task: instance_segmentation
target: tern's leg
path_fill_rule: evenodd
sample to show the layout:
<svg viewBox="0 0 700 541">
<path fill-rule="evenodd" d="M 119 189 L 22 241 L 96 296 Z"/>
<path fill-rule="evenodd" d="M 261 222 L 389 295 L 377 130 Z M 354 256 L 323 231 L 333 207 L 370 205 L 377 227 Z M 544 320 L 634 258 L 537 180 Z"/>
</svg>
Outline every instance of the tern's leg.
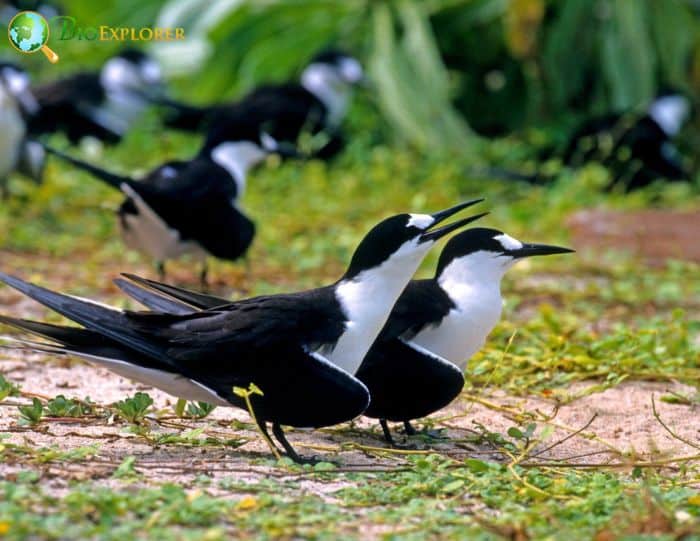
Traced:
<svg viewBox="0 0 700 541">
<path fill-rule="evenodd" d="M 380 419 L 380 425 L 382 429 L 385 440 L 392 446 L 395 446 L 396 444 L 395 440 L 394 440 L 387 423 L 386 419 Z"/>
<path fill-rule="evenodd" d="M 308 458 L 301 457 L 294 449 L 287 440 L 280 423 L 272 423 L 272 432 L 275 437 L 283 447 L 288 457 L 292 459 L 295 462 L 301 464 L 316 464 L 319 460 L 314 457 Z"/>
<path fill-rule="evenodd" d="M 416 446 L 412 444 L 399 444 L 393 437 L 388 426 L 386 419 L 380 419 L 380 425 L 382 429 L 385 440 L 389 443 L 391 447 L 398 449 L 416 449 Z"/>
<path fill-rule="evenodd" d="M 201 289 L 205 292 L 209 290 L 208 283 L 208 273 L 209 269 L 208 265 L 208 261 L 205 259 L 203 262 L 201 270 L 199 277 Z"/>
<path fill-rule="evenodd" d="M 269 445 L 277 450 L 279 450 L 275 444 L 268 431 L 267 427 L 267 423 L 268 422 L 256 419 L 256 423 L 263 435 L 267 440 Z"/>
<path fill-rule="evenodd" d="M 159 280 L 159 281 L 164 282 L 166 279 L 166 274 L 165 261 L 158 261 L 156 264 L 156 269 L 158 274 Z"/>
</svg>

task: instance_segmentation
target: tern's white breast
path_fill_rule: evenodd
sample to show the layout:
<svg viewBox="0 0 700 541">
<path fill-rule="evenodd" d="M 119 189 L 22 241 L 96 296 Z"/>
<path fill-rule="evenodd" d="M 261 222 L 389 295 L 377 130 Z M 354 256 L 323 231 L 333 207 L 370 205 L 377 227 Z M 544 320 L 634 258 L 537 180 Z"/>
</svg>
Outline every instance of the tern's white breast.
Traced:
<svg viewBox="0 0 700 541">
<path fill-rule="evenodd" d="M 462 285 L 450 288 L 449 294 L 456 305 L 441 322 L 438 326 L 430 327 L 420 332 L 414 337 L 413 342 L 450 361 L 463 370 L 466 366 L 468 359 L 482 347 L 488 335 L 500 319 L 502 308 L 502 298 L 497 284 L 493 287 L 485 287 L 481 285 Z"/>
</svg>

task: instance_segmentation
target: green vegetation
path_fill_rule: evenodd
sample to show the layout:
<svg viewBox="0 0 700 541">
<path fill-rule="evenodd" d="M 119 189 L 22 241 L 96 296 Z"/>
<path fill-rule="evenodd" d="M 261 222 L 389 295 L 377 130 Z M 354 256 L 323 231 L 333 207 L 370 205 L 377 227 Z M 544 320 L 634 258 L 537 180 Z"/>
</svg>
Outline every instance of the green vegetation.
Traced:
<svg viewBox="0 0 700 541">
<path fill-rule="evenodd" d="M 112 461 L 103 474 L 112 478 L 109 489 L 99 480 L 71 482 L 60 499 L 55 496 L 34 464 L 81 464 L 90 469 L 99 451 L 94 448 L 63 450 L 2 444 L 2 460 L 22 468 L 0 487 L 0 531 L 6 524 L 8 538 L 45 537 L 129 537 L 147 529 L 149 539 L 221 539 L 234 535 L 257 538 L 302 536 L 321 539 L 362 537 L 368 527 L 391 538 L 418 539 L 425 536 L 494 539 L 511 536 L 563 539 L 603 532 L 610 536 L 655 531 L 658 539 L 675 539 L 692 530 L 700 515 L 697 460 L 668 463 L 617 454 L 629 468 L 582 468 L 527 459 L 535 444 L 552 445 L 548 421 L 537 412 L 515 408 L 512 429 L 501 433 L 486 425 L 476 426 L 471 442 L 501 450 L 491 459 L 446 453 L 399 456 L 367 450 L 379 463 L 366 472 L 320 464 L 321 471 L 254 458 L 250 467 L 277 473 L 266 480 L 243 482 L 234 477 L 207 483 L 205 473 L 181 485 L 149 481 L 141 459 Z M 580 208 L 640 209 L 655 201 L 681 210 L 697 190 L 691 186 L 655 186 L 630 196 L 600 192 L 607 173 L 594 165 L 577 173 L 563 173 L 551 187 L 531 187 L 465 175 L 465 162 L 416 157 L 408 152 L 370 144 L 359 131 L 346 154 L 333 164 L 271 162 L 253 174 L 244 204 L 260 227 L 247 265 L 216 263 L 212 273 L 218 293 L 236 296 L 312 286 L 336 278 L 364 229 L 388 212 L 440 208 L 461 198 L 485 194 L 492 215 L 483 222 L 533 241 L 570 243 L 563 225 L 568 215 Z M 640 261 L 624 253 L 583 253 L 570 257 L 552 258 L 514 269 L 503 284 L 507 303 L 503 320 L 480 353 L 471 360 L 464 400 L 490 404 L 492 390 L 503 390 L 514 396 L 539 396 L 563 405 L 629 380 L 682 381 L 698 387 L 700 360 L 697 338 L 700 327 L 700 273 L 696 264 L 670 261 L 659 267 L 639 267 Z M 152 271 L 137 255 L 124 251 L 115 234 L 114 217 L 94 202 L 114 207 L 120 197 L 83 175 L 52 161 L 49 182 L 37 189 L 16 178 L 12 185 L 16 197 L 0 210 L 3 240 L 12 267 L 31 263 L 35 280 L 79 294 L 101 294 L 122 303 L 108 283 L 120 270 Z M 140 393 L 84 421 L 100 427 L 115 412 L 133 425 L 131 432 L 157 448 L 234 449 L 257 436 L 249 427 L 241 439 L 234 424 L 227 437 L 204 426 L 173 429 Z M 119 148 L 106 151 L 103 162 L 118 170 L 143 169 L 167 157 L 189 154 L 197 139 L 170 135 L 153 140 L 147 122 Z M 51 416 L 77 414 L 79 402 L 58 397 L 44 405 L 23 401 L 21 421 L 51 427 Z M 195 272 L 184 261 L 171 265 L 176 279 L 195 284 Z M 187 419 L 207 416 L 206 407 L 183 404 L 177 415 Z M 433 271 L 438 249 L 423 266 L 422 276 Z M 300 489 L 306 479 L 329 489 L 314 491 Z M 77 276 L 72 265 L 63 266 L 61 260 L 82 262 Z M 16 394 L 6 382 L 3 393 Z"/>
<path fill-rule="evenodd" d="M 213 487 L 205 476 L 190 490 L 168 483 L 155 487 L 128 487 L 118 490 L 78 483 L 59 498 L 43 492 L 38 474 L 27 471 L 16 474 L 14 481 L 0 481 L 0 530 L 10 539 L 42 538 L 54 539 L 98 537 L 103 540 L 147 535 L 149 539 L 202 539 L 303 537 L 317 539 L 364 538 L 368 521 L 379 531 L 391 532 L 389 538 L 494 539 L 547 539 L 588 538 L 597 532 L 601 539 L 616 539 L 625 534 L 653 534 L 653 539 L 699 539 L 692 522 L 700 513 L 700 500 L 696 491 L 656 473 L 642 474 L 629 480 L 613 473 L 514 467 L 512 472 L 504 465 L 473 460 L 461 463 L 433 455 L 408 460 L 407 465 L 395 471 L 347 474 L 288 470 L 284 480 L 265 480 L 248 484 L 229 477 Z M 350 487 L 332 491 L 332 502 L 301 489 L 304 481 L 330 485 L 340 479 Z M 114 478 L 134 478 L 133 460 L 127 460 L 116 469 Z M 210 489 L 233 497 L 210 496 Z"/>
<path fill-rule="evenodd" d="M 505 314 L 483 349 L 469 362 L 467 386 L 460 400 L 460 417 L 474 423 L 446 448 L 423 440 L 418 451 L 394 451 L 358 443 L 369 431 L 350 425 L 332 428 L 333 445 L 319 450 L 330 462 L 301 467 L 244 448 L 260 438 L 251 422 L 222 423 L 207 404 L 181 402 L 163 409 L 142 391 L 113 404 L 76 398 L 69 389 L 51 398 L 24 392 L 32 383 L 0 375 L 0 406 L 9 432 L 0 436 L 0 537 L 4 539 L 228 539 L 232 538 L 393 539 L 657 539 L 700 540 L 700 440 L 686 440 L 689 455 L 637 454 L 627 444 L 606 442 L 584 423 L 564 430 L 555 410 L 628 382 L 684 382 L 691 392 L 663 391 L 645 406 L 658 434 L 673 432 L 655 409 L 661 403 L 689 412 L 687 422 L 697 424 L 700 389 L 700 266 L 672 259 L 648 266 L 622 246 L 519 264 L 504 280 Z M 327 2 L 307 0 L 291 3 L 267 2 L 230 13 L 200 37 L 212 42 L 214 54 L 202 66 L 207 78 L 193 74 L 174 81 L 175 92 L 202 101 L 225 94 L 236 95 L 262 78 L 282 79 L 297 71 L 303 59 L 333 37 L 359 49 L 371 70 L 374 89 L 359 92 L 348 119 L 349 147 L 335 162 L 281 163 L 273 158 L 251 175 L 242 205 L 257 223 L 258 234 L 245 263 L 212 262 L 214 293 L 236 297 L 312 287 L 336 279 L 364 231 L 386 214 L 408 210 L 431 211 L 480 195 L 491 215 L 481 222 L 527 240 L 571 245 L 566 220 L 581 209 L 633 211 L 656 206 L 676 210 L 697 209 L 699 184 L 657 184 L 631 194 L 605 190 L 609 173 L 595 163 L 575 172 L 547 162 L 553 182 L 535 186 L 491 178 L 476 172 L 484 163 L 536 170 L 538 149 L 554 141 L 583 113 L 643 104 L 659 78 L 686 88 L 694 83 L 679 59 L 697 58 L 697 18 L 686 17 L 688 2 L 639 1 L 638 12 L 620 3 L 591 26 L 583 62 L 573 64 L 560 56 L 572 31 L 590 17 L 593 2 L 571 0 L 553 19 L 538 18 L 538 1 Z M 2 268 L 58 289 L 132 308 L 110 283 L 122 270 L 153 276 L 150 263 L 120 244 L 113 212 L 122 196 L 81 173 L 50 159 L 46 184 L 36 187 L 18 177 L 11 180 L 12 197 L 0 206 Z M 119 172 L 136 172 L 197 152 L 199 138 L 162 131 L 152 114 L 119 147 L 81 156 Z M 94 2 L 76 1 L 74 15 L 88 25 L 108 21 L 140 25 L 152 20 L 163 6 L 149 1 L 104 2 L 104 12 L 95 13 Z M 97 62 L 111 52 L 110 45 L 72 42 L 63 50 L 51 42 L 63 59 L 56 67 L 31 57 L 44 78 Z M 459 119 L 474 102 L 521 132 L 491 141 L 475 136 L 475 118 Z M 581 461 L 572 456 L 546 457 L 540 450 L 559 446 L 566 437 L 601 443 L 608 454 Z M 508 93 L 488 102 L 477 77 L 495 60 L 503 63 Z M 586 69 L 603 73 L 589 100 L 576 112 L 563 112 Z M 461 36 L 469 45 L 458 50 L 477 66 L 471 72 L 436 59 L 432 46 L 447 52 Z M 197 271 L 185 260 L 169 265 L 170 280 L 193 287 Z M 504 429 L 470 416 L 476 404 L 509 419 Z M 67 449 L 60 435 L 92 430 L 101 434 Z M 166 462 L 168 478 L 154 480 L 152 456 Z M 1 289 L 2 311 L 26 309 Z M 42 355 L 47 370 L 76 362 Z M 17 355 L 1 350 L 0 369 L 19 363 Z M 419 273 L 430 276 L 440 251 L 435 249 Z M 555 411 L 547 414 L 525 403 L 536 397 Z M 437 414 L 428 425 L 444 429 L 454 422 Z M 401 89 L 397 81 L 411 81 L 418 73 L 429 81 Z M 445 154 L 436 152 L 431 141 L 457 143 Z M 366 459 L 358 464 L 344 464 L 347 449 Z M 49 434 L 52 444 L 35 443 L 32 438 Z M 681 142 L 692 147 L 694 126 Z M 217 465 L 228 468 L 223 478 L 212 473 Z M 59 135 L 50 141 L 61 149 L 66 143 Z M 313 3 L 330 9 L 306 12 Z M 123 447 L 105 449 L 114 438 Z M 504 393 L 513 403 L 496 402 Z"/>
</svg>

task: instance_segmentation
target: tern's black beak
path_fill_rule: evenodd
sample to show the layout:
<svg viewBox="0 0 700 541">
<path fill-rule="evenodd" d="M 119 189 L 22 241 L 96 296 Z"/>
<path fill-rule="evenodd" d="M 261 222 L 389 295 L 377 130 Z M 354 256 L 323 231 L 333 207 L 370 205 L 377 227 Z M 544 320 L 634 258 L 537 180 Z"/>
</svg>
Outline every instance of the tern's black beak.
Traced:
<svg viewBox="0 0 700 541">
<path fill-rule="evenodd" d="M 549 255 L 575 252 L 575 250 L 563 247 L 541 244 L 523 244 L 521 248 L 507 251 L 507 253 L 513 257 L 518 259 L 527 257 Z"/>
<path fill-rule="evenodd" d="M 434 220 L 430 227 L 433 227 L 460 211 L 466 208 L 474 205 L 483 201 L 484 201 L 484 198 L 480 198 L 461 203 L 453 207 L 443 210 L 437 212 L 431 215 Z"/>
<path fill-rule="evenodd" d="M 490 212 L 484 212 L 449 224 L 437 229 L 432 230 L 422 234 L 420 238 L 420 243 L 431 241 L 436 241 L 448 234 L 460 228 L 481 218 Z M 431 227 L 438 223 L 437 220 Z M 482 201 L 480 200 L 475 202 Z"/>
</svg>

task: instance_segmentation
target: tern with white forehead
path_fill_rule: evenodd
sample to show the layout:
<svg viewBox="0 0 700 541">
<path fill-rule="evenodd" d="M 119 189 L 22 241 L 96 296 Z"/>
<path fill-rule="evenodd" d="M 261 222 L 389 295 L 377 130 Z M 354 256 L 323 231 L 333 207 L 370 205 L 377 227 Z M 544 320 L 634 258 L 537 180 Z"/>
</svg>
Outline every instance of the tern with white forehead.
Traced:
<svg viewBox="0 0 700 541">
<path fill-rule="evenodd" d="M 163 94 L 163 82 L 160 68 L 156 61 L 140 50 L 126 49 L 106 61 L 99 72 L 86 71 L 76 73 L 66 78 L 34 87 L 32 91 L 38 106 L 33 112 L 27 111 L 30 115 L 29 132 L 33 136 L 60 131 L 65 133 L 71 142 L 76 143 L 86 136 L 94 137 L 106 143 L 118 143 L 149 104 L 148 98 Z"/>
<path fill-rule="evenodd" d="M 674 139 L 686 123 L 692 112 L 690 100 L 681 94 L 672 92 L 660 94 L 652 101 L 645 114 L 640 115 L 635 111 L 623 113 L 613 113 L 589 119 L 572 134 L 564 152 L 563 159 L 567 164 L 576 167 L 590 161 L 602 163 L 611 171 L 613 183 L 618 183 L 629 190 L 645 186 L 659 179 L 674 181 L 688 180 L 690 176 L 682 155 L 674 143 Z"/>
<path fill-rule="evenodd" d="M 254 222 L 241 210 L 240 200 L 245 188 L 248 171 L 272 153 L 280 154 L 284 152 L 283 146 L 269 144 L 266 135 L 251 128 L 244 135 L 243 139 L 220 142 L 212 147 L 205 146 L 192 160 L 168 161 L 141 178 L 117 175 L 45 145 L 46 150 L 52 154 L 124 193 L 126 197 L 118 211 L 119 226 L 122 237 L 127 246 L 153 259 L 163 280 L 166 260 L 188 255 L 201 262 L 200 284 L 207 286 L 207 256 L 233 261 L 244 255 L 251 244 L 255 234 Z"/>
<path fill-rule="evenodd" d="M 265 435 L 271 422 L 273 434 L 291 458 L 302 461 L 283 435 L 282 425 L 301 427 L 320 427 L 347 421 L 361 414 L 371 400 L 366 386 L 353 376 L 404 288 L 430 248 L 440 238 L 482 216 L 463 219 L 441 227 L 436 226 L 455 213 L 477 202 L 471 201 L 432 215 L 401 214 L 384 220 L 370 230 L 357 247 L 343 276 L 331 285 L 301 292 L 251 298 L 199 311 L 176 301 L 173 313 L 164 313 L 162 302 L 155 312 L 125 312 L 45 289 L 1 273 L 0 280 L 84 327 L 60 327 L 7 317 L 0 318 L 3 322 L 50 339 L 54 344 L 42 346 L 52 352 L 76 354 L 126 376 L 160 388 L 182 398 L 247 408 L 244 400 L 233 392 L 233 387 L 259 386 L 263 394 L 251 396 L 255 417 Z M 160 296 L 155 294 L 145 302 L 159 303 Z M 143 283 L 148 290 L 148 282 L 136 279 L 137 286 Z M 27 347 L 42 347 L 28 342 Z"/>
<path fill-rule="evenodd" d="M 394 444 L 386 421 L 404 422 L 407 434 L 415 433 L 410 421 L 430 414 L 448 405 L 460 392 L 464 383 L 463 373 L 469 358 L 482 347 L 486 338 L 501 317 L 502 301 L 500 287 L 502 276 L 518 261 L 525 257 L 573 252 L 567 248 L 538 244 L 525 244 L 496 229 L 476 228 L 461 232 L 450 240 L 442 251 L 434 278 L 411 281 L 395 305 L 387 322 L 356 375 L 370 389 L 371 403 L 364 415 L 379 419 L 386 439 Z"/>
<path fill-rule="evenodd" d="M 243 116 L 248 124 L 256 125 L 277 141 L 295 145 L 304 130 L 318 137 L 319 142 L 313 153 L 314 157 L 329 158 L 342 149 L 343 141 L 339 128 L 349 105 L 353 88 L 364 81 L 364 74 L 360 62 L 348 54 L 337 50 L 327 50 L 315 56 L 302 72 L 299 83 L 293 83 L 259 86 L 237 102 L 200 107 L 191 106 L 165 99 L 154 100 L 170 110 L 170 115 L 166 123 L 173 128 L 194 131 L 206 131 L 208 140 L 213 143 L 219 140 L 235 138 L 239 130 L 238 120 Z"/>
</svg>

